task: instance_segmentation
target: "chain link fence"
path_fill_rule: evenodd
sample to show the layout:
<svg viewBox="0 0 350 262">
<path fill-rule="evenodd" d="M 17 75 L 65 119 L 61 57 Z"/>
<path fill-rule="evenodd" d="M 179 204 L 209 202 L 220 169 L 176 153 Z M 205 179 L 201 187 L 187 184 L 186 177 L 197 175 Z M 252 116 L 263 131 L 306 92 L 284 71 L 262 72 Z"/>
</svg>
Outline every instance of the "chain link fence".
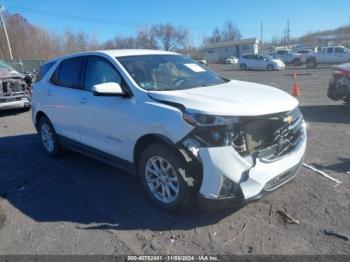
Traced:
<svg viewBox="0 0 350 262">
<path fill-rule="evenodd" d="M 32 71 L 35 69 L 39 69 L 42 64 L 47 60 L 35 59 L 18 60 L 2 59 L 0 60 L 3 61 L 11 66 L 19 72 L 22 73 L 28 71 Z"/>
</svg>

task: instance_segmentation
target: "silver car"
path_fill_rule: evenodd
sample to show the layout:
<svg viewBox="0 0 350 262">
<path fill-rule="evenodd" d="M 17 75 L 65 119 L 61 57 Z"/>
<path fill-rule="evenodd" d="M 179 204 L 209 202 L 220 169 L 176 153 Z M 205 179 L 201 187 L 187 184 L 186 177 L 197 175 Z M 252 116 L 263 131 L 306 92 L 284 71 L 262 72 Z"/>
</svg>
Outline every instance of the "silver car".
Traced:
<svg viewBox="0 0 350 262">
<path fill-rule="evenodd" d="M 239 66 L 241 70 L 271 70 L 269 71 L 276 70 L 285 69 L 285 65 L 284 62 L 279 59 L 275 59 L 269 56 L 266 56 L 254 54 L 246 54 L 248 55 L 244 55 L 239 58 Z"/>
</svg>

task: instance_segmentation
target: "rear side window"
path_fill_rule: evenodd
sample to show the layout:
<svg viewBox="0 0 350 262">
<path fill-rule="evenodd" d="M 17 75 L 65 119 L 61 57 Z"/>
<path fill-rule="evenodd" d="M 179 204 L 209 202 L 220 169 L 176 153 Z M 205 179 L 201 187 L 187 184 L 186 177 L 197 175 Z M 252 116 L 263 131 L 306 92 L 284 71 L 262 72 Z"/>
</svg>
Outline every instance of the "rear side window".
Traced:
<svg viewBox="0 0 350 262">
<path fill-rule="evenodd" d="M 82 73 L 81 75 L 82 70 L 83 58 L 81 57 L 73 57 L 75 58 L 70 58 L 63 61 L 61 63 L 57 68 L 55 72 L 51 78 L 51 81 L 53 84 L 65 87 L 77 89 L 81 89 L 83 88 L 82 79 Z"/>
<path fill-rule="evenodd" d="M 51 62 L 44 64 L 40 67 L 38 75 L 36 79 L 36 82 L 40 81 L 51 68 L 55 63 L 57 61 L 52 61 L 54 62 Z"/>
</svg>

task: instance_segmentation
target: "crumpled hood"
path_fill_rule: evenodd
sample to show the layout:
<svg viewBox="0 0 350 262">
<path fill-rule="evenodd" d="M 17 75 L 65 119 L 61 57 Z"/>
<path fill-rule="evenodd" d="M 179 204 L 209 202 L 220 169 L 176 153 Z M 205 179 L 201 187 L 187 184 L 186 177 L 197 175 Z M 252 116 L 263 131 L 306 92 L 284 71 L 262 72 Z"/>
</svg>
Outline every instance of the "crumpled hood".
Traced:
<svg viewBox="0 0 350 262">
<path fill-rule="evenodd" d="M 0 66 L 0 78 L 21 78 L 24 76 L 22 75 L 15 70 L 14 69 L 2 68 Z"/>
<path fill-rule="evenodd" d="M 160 101 L 177 103 L 185 106 L 187 111 L 195 113 L 201 113 L 211 115 L 252 116 L 263 115 L 289 111 L 295 108 L 298 104 L 297 100 L 285 92 L 273 87 L 255 83 L 233 80 L 224 84 L 213 86 L 194 88 L 185 90 L 169 91 L 148 91 L 148 94 L 154 99 Z"/>
</svg>

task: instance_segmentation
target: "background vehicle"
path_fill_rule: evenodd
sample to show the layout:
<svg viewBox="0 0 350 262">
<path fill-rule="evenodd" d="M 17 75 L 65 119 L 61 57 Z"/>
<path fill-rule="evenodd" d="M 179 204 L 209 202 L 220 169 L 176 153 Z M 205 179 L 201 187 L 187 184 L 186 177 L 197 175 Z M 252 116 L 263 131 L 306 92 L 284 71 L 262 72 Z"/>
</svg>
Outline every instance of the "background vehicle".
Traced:
<svg viewBox="0 0 350 262">
<path fill-rule="evenodd" d="M 284 69 L 285 65 L 281 60 L 277 59 L 273 59 L 272 57 L 253 54 L 247 54 L 249 55 L 244 55 L 239 58 L 239 66 L 241 70 L 245 70 L 249 69 L 254 70 L 277 70 Z"/>
<path fill-rule="evenodd" d="M 327 94 L 329 98 L 336 101 L 338 100 L 342 100 L 347 103 L 350 103 L 350 63 L 344 63 L 346 64 L 336 65 L 338 66 L 333 66 L 331 79 L 329 83 L 329 86 Z"/>
<path fill-rule="evenodd" d="M 311 53 L 305 56 L 305 61 L 307 68 L 313 68 L 317 66 L 319 64 L 331 64 L 349 62 L 350 60 L 350 49 L 346 48 L 342 46 L 330 46 L 328 47 L 322 47 L 320 51 L 319 52 Z"/>
<path fill-rule="evenodd" d="M 265 85 L 231 80 L 218 76 L 214 72 L 186 57 L 175 53 L 152 50 L 111 50 L 105 51 L 80 53 L 58 58 L 42 66 L 39 77 L 33 89 L 33 121 L 41 137 L 43 146 L 48 155 L 55 157 L 59 155 L 62 147 L 67 147 L 137 174 L 147 195 L 158 205 L 167 209 L 180 209 L 189 207 L 196 198 L 201 202 L 221 202 L 230 205 L 247 203 L 256 199 L 288 182 L 295 176 L 303 158 L 306 146 L 306 136 L 303 117 L 297 107 L 298 101 L 283 91 Z"/>
<path fill-rule="evenodd" d="M 303 55 L 309 54 L 314 52 L 313 51 L 308 49 L 303 49 L 305 50 L 299 50 L 295 52 Z"/>
<path fill-rule="evenodd" d="M 226 65 L 227 64 L 237 64 L 238 62 L 238 58 L 234 56 L 231 56 L 229 57 L 225 60 Z"/>
<path fill-rule="evenodd" d="M 199 63 L 205 65 L 207 65 L 207 60 L 204 58 L 202 58 L 196 61 Z"/>
<path fill-rule="evenodd" d="M 273 56 L 271 57 L 282 60 L 285 64 L 301 65 L 303 62 L 303 55 L 299 53 L 294 52 L 288 49 L 284 49 L 282 50 L 278 50 L 270 55 Z"/>
<path fill-rule="evenodd" d="M 24 76 L 16 71 L 16 70 L 9 65 L 4 62 L 5 61 L 0 61 L 0 110 L 11 109 L 20 109 L 29 110 L 31 106 L 30 99 L 30 87 L 32 80 L 30 76 Z"/>
</svg>

